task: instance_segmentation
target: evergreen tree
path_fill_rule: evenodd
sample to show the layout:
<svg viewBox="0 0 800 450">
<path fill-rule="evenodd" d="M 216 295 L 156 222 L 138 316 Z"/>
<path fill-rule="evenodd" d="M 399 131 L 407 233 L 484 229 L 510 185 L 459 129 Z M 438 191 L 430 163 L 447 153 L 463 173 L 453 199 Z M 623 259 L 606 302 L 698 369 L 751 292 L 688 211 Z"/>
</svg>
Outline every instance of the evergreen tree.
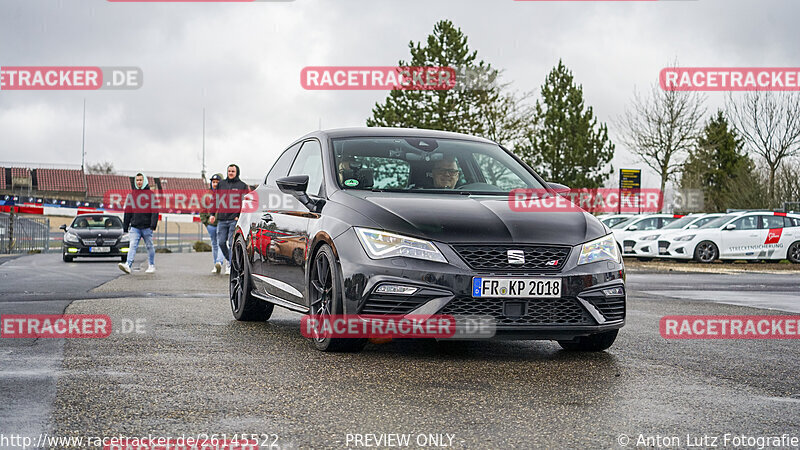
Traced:
<svg viewBox="0 0 800 450">
<path fill-rule="evenodd" d="M 755 165 L 743 149 L 743 142 L 722 111 L 718 111 L 716 116 L 707 122 L 695 146 L 689 153 L 681 175 L 681 187 L 685 189 L 703 189 L 706 211 L 724 211 L 729 208 L 747 208 L 763 198 L 759 193 L 763 188 L 755 172 Z"/>
<path fill-rule="evenodd" d="M 470 51 L 467 36 L 449 20 L 442 20 L 435 25 L 432 34 L 427 37 L 426 44 L 409 42 L 411 61 L 399 61 L 399 67 L 450 67 L 456 70 L 458 83 L 463 83 L 463 74 L 482 74 L 488 83 L 481 83 L 480 90 L 461 84 L 454 89 L 440 90 L 392 90 L 384 102 L 374 105 L 372 117 L 367 120 L 367 126 L 403 127 L 444 130 L 479 135 L 483 135 L 488 128 L 482 112 L 487 109 L 487 105 L 500 100 L 500 88 L 492 82 L 498 74 L 489 64 L 477 60 L 477 51 Z"/>
<path fill-rule="evenodd" d="M 615 146 L 610 142 L 606 124 L 598 124 L 592 108 L 585 105 L 582 86 L 576 84 L 572 73 L 560 60 L 558 64 L 550 73 L 541 89 L 541 100 L 537 101 L 529 138 L 529 145 L 515 150 L 522 159 L 535 168 L 547 180 L 565 184 L 573 188 L 596 188 L 601 187 L 614 170 L 610 164 Z"/>
</svg>

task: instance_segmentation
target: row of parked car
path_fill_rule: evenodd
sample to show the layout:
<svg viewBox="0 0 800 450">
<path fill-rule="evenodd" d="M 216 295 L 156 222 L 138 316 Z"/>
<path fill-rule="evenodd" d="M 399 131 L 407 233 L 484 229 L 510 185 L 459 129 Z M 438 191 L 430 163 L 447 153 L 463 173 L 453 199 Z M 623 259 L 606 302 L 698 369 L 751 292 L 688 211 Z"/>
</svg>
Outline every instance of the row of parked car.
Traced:
<svg viewBox="0 0 800 450">
<path fill-rule="evenodd" d="M 682 260 L 694 260 L 704 264 L 720 260 L 726 261 L 741 260 L 788 260 L 793 263 L 800 263 L 800 214 L 766 211 L 739 211 L 731 213 L 715 213 L 682 215 L 664 214 L 648 214 L 644 215 L 618 214 L 600 216 L 599 219 L 611 229 L 623 255 L 644 260 L 659 258 Z"/>
</svg>

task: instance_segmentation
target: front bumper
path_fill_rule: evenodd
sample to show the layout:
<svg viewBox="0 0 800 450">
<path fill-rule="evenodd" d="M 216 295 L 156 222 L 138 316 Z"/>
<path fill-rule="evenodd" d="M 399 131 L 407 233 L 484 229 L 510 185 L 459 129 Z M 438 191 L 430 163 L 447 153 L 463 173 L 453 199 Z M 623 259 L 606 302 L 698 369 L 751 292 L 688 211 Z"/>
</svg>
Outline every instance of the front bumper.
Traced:
<svg viewBox="0 0 800 450">
<path fill-rule="evenodd" d="M 489 316 L 495 320 L 496 338 L 519 339 L 568 339 L 620 328 L 625 325 L 626 297 L 624 266 L 619 262 L 604 261 L 577 266 L 580 246 L 573 248 L 561 271 L 556 272 L 478 271 L 471 269 L 449 245 L 435 243 L 447 260 L 447 264 L 407 258 L 394 258 L 375 260 L 368 257 L 351 228 L 334 240 L 339 258 L 342 274 L 344 314 L 443 314 L 455 316 Z M 472 280 L 476 276 L 558 278 L 562 279 L 562 297 L 556 298 L 505 299 L 501 298 L 472 298 Z M 419 288 L 413 295 L 379 294 L 374 291 L 382 284 L 394 284 Z"/>
<path fill-rule="evenodd" d="M 92 248 L 101 246 L 90 246 L 79 243 L 68 243 L 64 242 L 62 245 L 62 253 L 67 256 L 76 257 L 119 257 L 127 255 L 129 250 L 129 242 L 119 243 L 112 246 L 103 246 L 105 247 L 109 247 L 109 252 L 93 252 Z"/>
<path fill-rule="evenodd" d="M 689 241 L 660 240 L 658 243 L 659 249 L 659 257 L 664 258 L 684 260 L 689 260 L 693 258 L 696 244 L 695 240 Z"/>
</svg>

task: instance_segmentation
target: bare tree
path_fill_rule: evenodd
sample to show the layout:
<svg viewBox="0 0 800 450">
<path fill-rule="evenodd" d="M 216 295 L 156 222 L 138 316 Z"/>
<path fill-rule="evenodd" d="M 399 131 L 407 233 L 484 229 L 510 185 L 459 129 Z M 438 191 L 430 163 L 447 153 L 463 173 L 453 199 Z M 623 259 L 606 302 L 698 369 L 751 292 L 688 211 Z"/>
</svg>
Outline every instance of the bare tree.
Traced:
<svg viewBox="0 0 800 450">
<path fill-rule="evenodd" d="M 653 85 L 649 96 L 644 97 L 635 92 L 631 107 L 626 111 L 619 124 L 622 129 L 622 140 L 639 158 L 643 163 L 657 172 L 661 178 L 660 189 L 664 191 L 667 181 L 680 171 L 686 152 L 695 145 L 700 132 L 700 124 L 706 112 L 705 105 L 705 96 L 696 92 L 669 90 L 663 90 L 657 85 Z"/>
<path fill-rule="evenodd" d="M 87 167 L 87 173 L 92 174 L 114 174 L 115 172 L 113 165 L 113 163 L 106 161 L 100 162 L 93 164 L 89 164 Z"/>
<path fill-rule="evenodd" d="M 728 95 L 727 111 L 733 125 L 744 140 L 748 150 L 764 159 L 768 170 L 768 196 L 774 207 L 776 201 L 775 192 L 776 175 L 783 161 L 787 158 L 800 155 L 800 95 L 793 93 L 782 93 L 767 91 L 754 91 L 744 94 L 737 102 L 732 95 Z"/>
</svg>

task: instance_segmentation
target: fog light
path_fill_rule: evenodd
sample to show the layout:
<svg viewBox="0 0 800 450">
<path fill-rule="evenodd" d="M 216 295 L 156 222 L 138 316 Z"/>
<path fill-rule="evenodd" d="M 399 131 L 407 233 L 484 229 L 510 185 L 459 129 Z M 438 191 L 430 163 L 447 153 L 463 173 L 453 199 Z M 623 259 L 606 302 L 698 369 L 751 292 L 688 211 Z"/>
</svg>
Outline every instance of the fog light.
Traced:
<svg viewBox="0 0 800 450">
<path fill-rule="evenodd" d="M 79 250 L 76 248 L 69 248 L 67 249 L 68 253 L 77 253 Z"/>
<path fill-rule="evenodd" d="M 415 287 L 399 285 L 383 284 L 378 287 L 374 293 L 383 294 L 408 295 L 412 295 L 419 290 Z"/>
<path fill-rule="evenodd" d="M 624 294 L 624 289 L 620 287 L 615 287 L 617 288 L 604 289 L 603 291 L 604 295 L 609 296 L 623 296 Z"/>
<path fill-rule="evenodd" d="M 120 252 L 125 253 L 127 253 L 129 250 L 129 248 L 125 247 L 127 248 L 122 248 L 121 247 Z"/>
</svg>

